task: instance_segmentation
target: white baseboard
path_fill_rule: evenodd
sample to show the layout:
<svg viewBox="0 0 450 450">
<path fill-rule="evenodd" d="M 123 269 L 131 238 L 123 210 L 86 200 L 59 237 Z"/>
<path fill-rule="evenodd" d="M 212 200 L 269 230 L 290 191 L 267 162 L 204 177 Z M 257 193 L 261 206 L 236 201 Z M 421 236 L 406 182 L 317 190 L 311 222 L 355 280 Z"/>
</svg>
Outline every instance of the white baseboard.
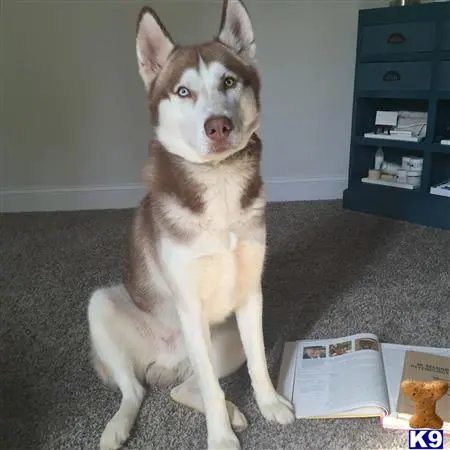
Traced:
<svg viewBox="0 0 450 450">
<path fill-rule="evenodd" d="M 129 185 L 109 186 L 93 186 L 56 188 L 32 188 L 5 190 L 0 193 L 0 212 L 66 211 L 75 210 L 110 209 L 131 208 L 136 207 L 145 193 L 145 186 L 134 184 Z M 344 177 L 316 177 L 302 179 L 280 178 L 267 178 L 265 182 L 268 200 L 273 202 L 342 199 L 343 191 L 346 187 L 347 181 Z"/>
<path fill-rule="evenodd" d="M 93 186 L 56 188 L 32 188 L 12 190 L 7 190 L 0 194 L 2 198 L 2 212 L 63 211 L 67 211 L 101 209 L 115 209 L 135 207 L 145 194 L 145 188 L 141 185 L 133 185 L 103 186 Z"/>
</svg>

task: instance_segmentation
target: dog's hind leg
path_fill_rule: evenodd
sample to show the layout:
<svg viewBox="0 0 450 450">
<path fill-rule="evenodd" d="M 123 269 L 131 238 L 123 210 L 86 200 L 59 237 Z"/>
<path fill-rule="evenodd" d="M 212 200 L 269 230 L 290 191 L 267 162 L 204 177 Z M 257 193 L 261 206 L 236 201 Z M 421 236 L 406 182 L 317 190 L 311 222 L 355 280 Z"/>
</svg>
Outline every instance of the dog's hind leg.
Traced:
<svg viewBox="0 0 450 450">
<path fill-rule="evenodd" d="M 92 296 L 89 302 L 88 315 L 95 367 L 104 381 L 117 385 L 122 395 L 120 407 L 105 427 L 100 442 L 100 450 L 118 450 L 127 439 L 141 406 L 144 395 L 144 388 L 137 378 L 132 357 L 126 350 L 123 344 L 124 335 L 120 333 L 127 326 L 126 303 L 122 300 L 127 294 L 123 288 L 119 287 L 104 289 L 99 289 Z"/>
<path fill-rule="evenodd" d="M 245 354 L 240 339 L 237 327 L 233 319 L 224 325 L 211 330 L 211 346 L 212 362 L 215 372 L 219 378 L 224 378 L 237 370 L 245 361 Z M 185 381 L 171 390 L 170 394 L 172 399 L 177 402 L 203 413 L 205 412 L 202 398 L 198 385 L 198 379 L 194 376 L 192 376 Z M 241 411 L 231 401 L 226 401 L 226 405 L 231 424 L 234 429 L 239 432 L 247 428 L 247 420 Z"/>
</svg>

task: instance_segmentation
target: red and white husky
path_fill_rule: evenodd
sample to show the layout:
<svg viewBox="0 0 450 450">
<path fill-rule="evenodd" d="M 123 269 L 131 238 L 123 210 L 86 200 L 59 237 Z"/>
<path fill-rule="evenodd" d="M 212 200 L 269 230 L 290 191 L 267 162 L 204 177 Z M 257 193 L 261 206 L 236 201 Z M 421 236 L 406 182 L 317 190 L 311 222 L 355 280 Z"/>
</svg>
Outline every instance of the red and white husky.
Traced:
<svg viewBox="0 0 450 450">
<path fill-rule="evenodd" d="M 258 407 L 265 418 L 283 424 L 294 421 L 293 406 L 275 391 L 267 369 L 262 328 L 263 299 L 261 281 L 266 249 L 265 198 L 260 172 L 261 142 L 255 133 L 259 126 L 260 82 L 255 63 L 255 43 L 251 22 L 246 7 L 238 0 L 224 0 L 220 31 L 213 41 L 194 46 L 175 45 L 153 10 L 146 7 L 139 13 L 136 45 L 139 73 L 145 85 L 156 138 L 151 144 L 149 162 L 144 171 L 148 192 L 136 212 L 130 240 L 129 273 L 125 284 L 97 289 L 89 300 L 88 315 L 94 363 L 101 379 L 119 387 L 122 394 L 121 406 L 104 429 L 100 444 L 102 450 L 118 449 L 128 437 L 144 397 L 144 385 L 180 382 L 170 393 L 173 400 L 206 414 L 208 449 L 239 449 L 240 444 L 233 430 L 240 431 L 247 426 L 246 419 L 236 406 L 225 399 L 218 379 L 232 373 L 246 361 Z"/>
</svg>

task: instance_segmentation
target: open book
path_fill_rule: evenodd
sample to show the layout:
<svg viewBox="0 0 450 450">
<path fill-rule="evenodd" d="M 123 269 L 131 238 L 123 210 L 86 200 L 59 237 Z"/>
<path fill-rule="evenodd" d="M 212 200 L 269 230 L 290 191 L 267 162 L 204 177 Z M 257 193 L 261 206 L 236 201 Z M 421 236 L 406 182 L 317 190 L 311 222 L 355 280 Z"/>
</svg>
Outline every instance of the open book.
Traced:
<svg viewBox="0 0 450 450">
<path fill-rule="evenodd" d="M 399 345 L 380 342 L 375 334 L 364 333 L 333 339 L 289 342 L 285 343 L 277 387 L 278 392 L 293 402 L 297 418 L 346 418 L 380 416 L 383 428 L 409 429 L 409 419 L 414 410 L 409 400 L 405 399 L 400 389 L 400 382 L 406 378 L 420 380 L 440 378 L 450 381 L 450 349 Z M 450 392 L 438 402 L 437 412 L 444 421 L 443 431 L 450 434 Z"/>
</svg>

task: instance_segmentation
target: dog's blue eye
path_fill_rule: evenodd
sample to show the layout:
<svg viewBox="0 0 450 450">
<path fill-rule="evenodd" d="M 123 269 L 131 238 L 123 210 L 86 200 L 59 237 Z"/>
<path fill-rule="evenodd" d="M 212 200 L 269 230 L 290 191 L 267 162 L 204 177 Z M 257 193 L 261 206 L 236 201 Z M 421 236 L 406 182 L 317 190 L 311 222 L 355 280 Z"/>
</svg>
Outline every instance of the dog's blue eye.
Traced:
<svg viewBox="0 0 450 450">
<path fill-rule="evenodd" d="M 185 87 L 182 86 L 177 89 L 177 95 L 181 97 L 186 97 L 190 95 L 190 90 Z"/>
<path fill-rule="evenodd" d="M 229 76 L 224 79 L 224 86 L 226 89 L 230 89 L 234 87 L 236 84 L 236 79 L 230 76 Z"/>
</svg>

